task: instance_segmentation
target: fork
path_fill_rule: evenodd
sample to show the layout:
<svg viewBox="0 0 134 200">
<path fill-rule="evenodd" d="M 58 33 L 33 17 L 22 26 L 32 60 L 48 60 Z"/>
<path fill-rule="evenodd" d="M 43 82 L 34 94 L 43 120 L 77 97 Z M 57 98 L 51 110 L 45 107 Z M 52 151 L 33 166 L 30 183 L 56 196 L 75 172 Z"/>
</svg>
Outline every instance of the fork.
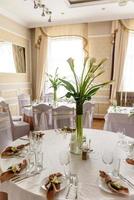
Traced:
<svg viewBox="0 0 134 200">
<path fill-rule="evenodd" d="M 65 199 L 68 199 L 68 196 L 71 188 L 73 184 L 73 177 L 70 177 L 70 181 L 68 189 L 66 194 Z"/>
<path fill-rule="evenodd" d="M 76 177 L 75 180 L 74 184 L 76 188 L 76 195 L 75 199 L 78 199 L 78 177 Z"/>
<path fill-rule="evenodd" d="M 40 174 L 39 172 L 35 172 L 37 173 L 29 174 L 30 175 L 25 174 L 24 176 L 19 175 L 11 179 L 11 181 L 13 181 L 15 183 L 22 181 L 26 179 L 34 176 Z"/>
</svg>

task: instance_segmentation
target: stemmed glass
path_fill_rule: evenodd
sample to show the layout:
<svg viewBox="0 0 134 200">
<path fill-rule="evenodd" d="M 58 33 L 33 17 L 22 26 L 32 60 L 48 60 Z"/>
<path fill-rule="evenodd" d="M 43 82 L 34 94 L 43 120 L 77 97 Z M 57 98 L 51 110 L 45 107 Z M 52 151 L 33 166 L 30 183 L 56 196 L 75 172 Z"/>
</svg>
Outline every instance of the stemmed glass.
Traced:
<svg viewBox="0 0 134 200">
<path fill-rule="evenodd" d="M 67 178 L 69 177 L 70 173 L 70 166 L 69 168 L 70 160 L 70 156 L 69 152 L 65 151 L 61 151 L 59 155 L 59 160 L 61 165 L 63 165 L 64 169 L 64 173 Z M 68 173 L 67 170 L 67 165 L 68 167 Z"/>
<path fill-rule="evenodd" d="M 34 163 L 32 162 L 33 167 L 31 168 L 34 168 L 33 173 L 40 172 L 43 168 L 43 158 L 42 145 L 42 141 L 40 137 L 37 137 L 39 136 L 35 134 L 37 133 L 30 132 L 29 138 L 30 142 L 30 149 L 29 156 L 32 157 L 33 157 Z"/>
<path fill-rule="evenodd" d="M 102 161 L 105 162 L 103 163 L 107 165 L 108 171 L 109 173 L 109 168 L 110 166 L 113 162 L 113 152 L 108 150 L 105 150 L 102 155 Z"/>
<path fill-rule="evenodd" d="M 118 131 L 117 132 L 119 140 L 118 138 L 118 144 L 122 146 L 120 147 L 123 147 L 125 143 L 125 130 L 122 131 L 120 130 Z"/>
</svg>

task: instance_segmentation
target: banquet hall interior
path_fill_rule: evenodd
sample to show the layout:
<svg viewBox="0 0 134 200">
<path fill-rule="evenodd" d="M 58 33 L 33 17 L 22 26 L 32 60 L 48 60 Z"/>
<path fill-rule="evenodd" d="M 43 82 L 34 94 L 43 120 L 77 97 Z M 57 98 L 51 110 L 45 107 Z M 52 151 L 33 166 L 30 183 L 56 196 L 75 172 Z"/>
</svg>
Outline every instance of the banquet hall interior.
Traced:
<svg viewBox="0 0 134 200">
<path fill-rule="evenodd" d="M 134 0 L 12 0 L 0 0 L 0 200 L 98 200 L 134 200 Z"/>
</svg>

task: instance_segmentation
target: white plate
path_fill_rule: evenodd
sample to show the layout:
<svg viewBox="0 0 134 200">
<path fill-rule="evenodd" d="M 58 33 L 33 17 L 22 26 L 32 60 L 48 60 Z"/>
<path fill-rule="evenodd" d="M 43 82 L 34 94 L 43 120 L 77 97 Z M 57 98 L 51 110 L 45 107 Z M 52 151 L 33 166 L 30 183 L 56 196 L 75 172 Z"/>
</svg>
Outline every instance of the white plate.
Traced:
<svg viewBox="0 0 134 200">
<path fill-rule="evenodd" d="M 106 183 L 100 178 L 102 177 L 99 177 L 98 180 L 98 184 L 99 188 L 106 192 L 111 193 L 113 193 L 108 187 Z"/>
<path fill-rule="evenodd" d="M 113 191 L 111 191 L 107 185 L 102 179 L 100 176 L 98 179 L 98 184 L 99 188 L 108 193 L 114 194 L 118 195 L 116 194 L 121 195 L 123 194 L 117 192 L 117 193 Z M 123 185 L 123 186 L 128 188 L 129 189 L 129 193 L 131 196 L 131 190 L 129 186 L 120 179 L 118 178 L 112 177 L 112 180 L 119 181 L 119 183 Z"/>
<path fill-rule="evenodd" d="M 59 177 L 59 179 L 61 182 L 60 187 L 60 191 L 66 188 L 67 184 L 67 181 L 65 177 L 64 176 L 60 176 L 62 177 Z M 45 186 L 45 185 L 48 181 L 48 177 L 47 177 L 43 179 L 41 184 L 41 188 L 44 190 L 47 190 Z"/>
</svg>

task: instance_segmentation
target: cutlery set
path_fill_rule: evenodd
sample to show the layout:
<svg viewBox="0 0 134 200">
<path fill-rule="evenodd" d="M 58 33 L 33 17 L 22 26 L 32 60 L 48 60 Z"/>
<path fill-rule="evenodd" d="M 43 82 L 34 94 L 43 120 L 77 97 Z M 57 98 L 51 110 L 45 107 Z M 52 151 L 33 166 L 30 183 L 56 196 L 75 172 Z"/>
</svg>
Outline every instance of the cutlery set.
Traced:
<svg viewBox="0 0 134 200">
<path fill-rule="evenodd" d="M 133 190 L 134 188 L 134 184 L 129 180 L 125 177 L 123 175 L 119 174 L 119 178 L 123 181 L 127 183 Z"/>
<path fill-rule="evenodd" d="M 14 181 L 12 182 L 17 183 L 29 178 L 37 175 L 41 173 L 40 172 L 36 172 L 36 173 L 27 174 L 19 175 L 16 176 L 11 179 L 11 181 Z"/>
<path fill-rule="evenodd" d="M 77 200 L 78 198 L 78 178 L 76 177 L 70 177 L 70 184 L 69 184 L 67 192 L 65 196 L 65 199 L 70 199 Z"/>
</svg>

